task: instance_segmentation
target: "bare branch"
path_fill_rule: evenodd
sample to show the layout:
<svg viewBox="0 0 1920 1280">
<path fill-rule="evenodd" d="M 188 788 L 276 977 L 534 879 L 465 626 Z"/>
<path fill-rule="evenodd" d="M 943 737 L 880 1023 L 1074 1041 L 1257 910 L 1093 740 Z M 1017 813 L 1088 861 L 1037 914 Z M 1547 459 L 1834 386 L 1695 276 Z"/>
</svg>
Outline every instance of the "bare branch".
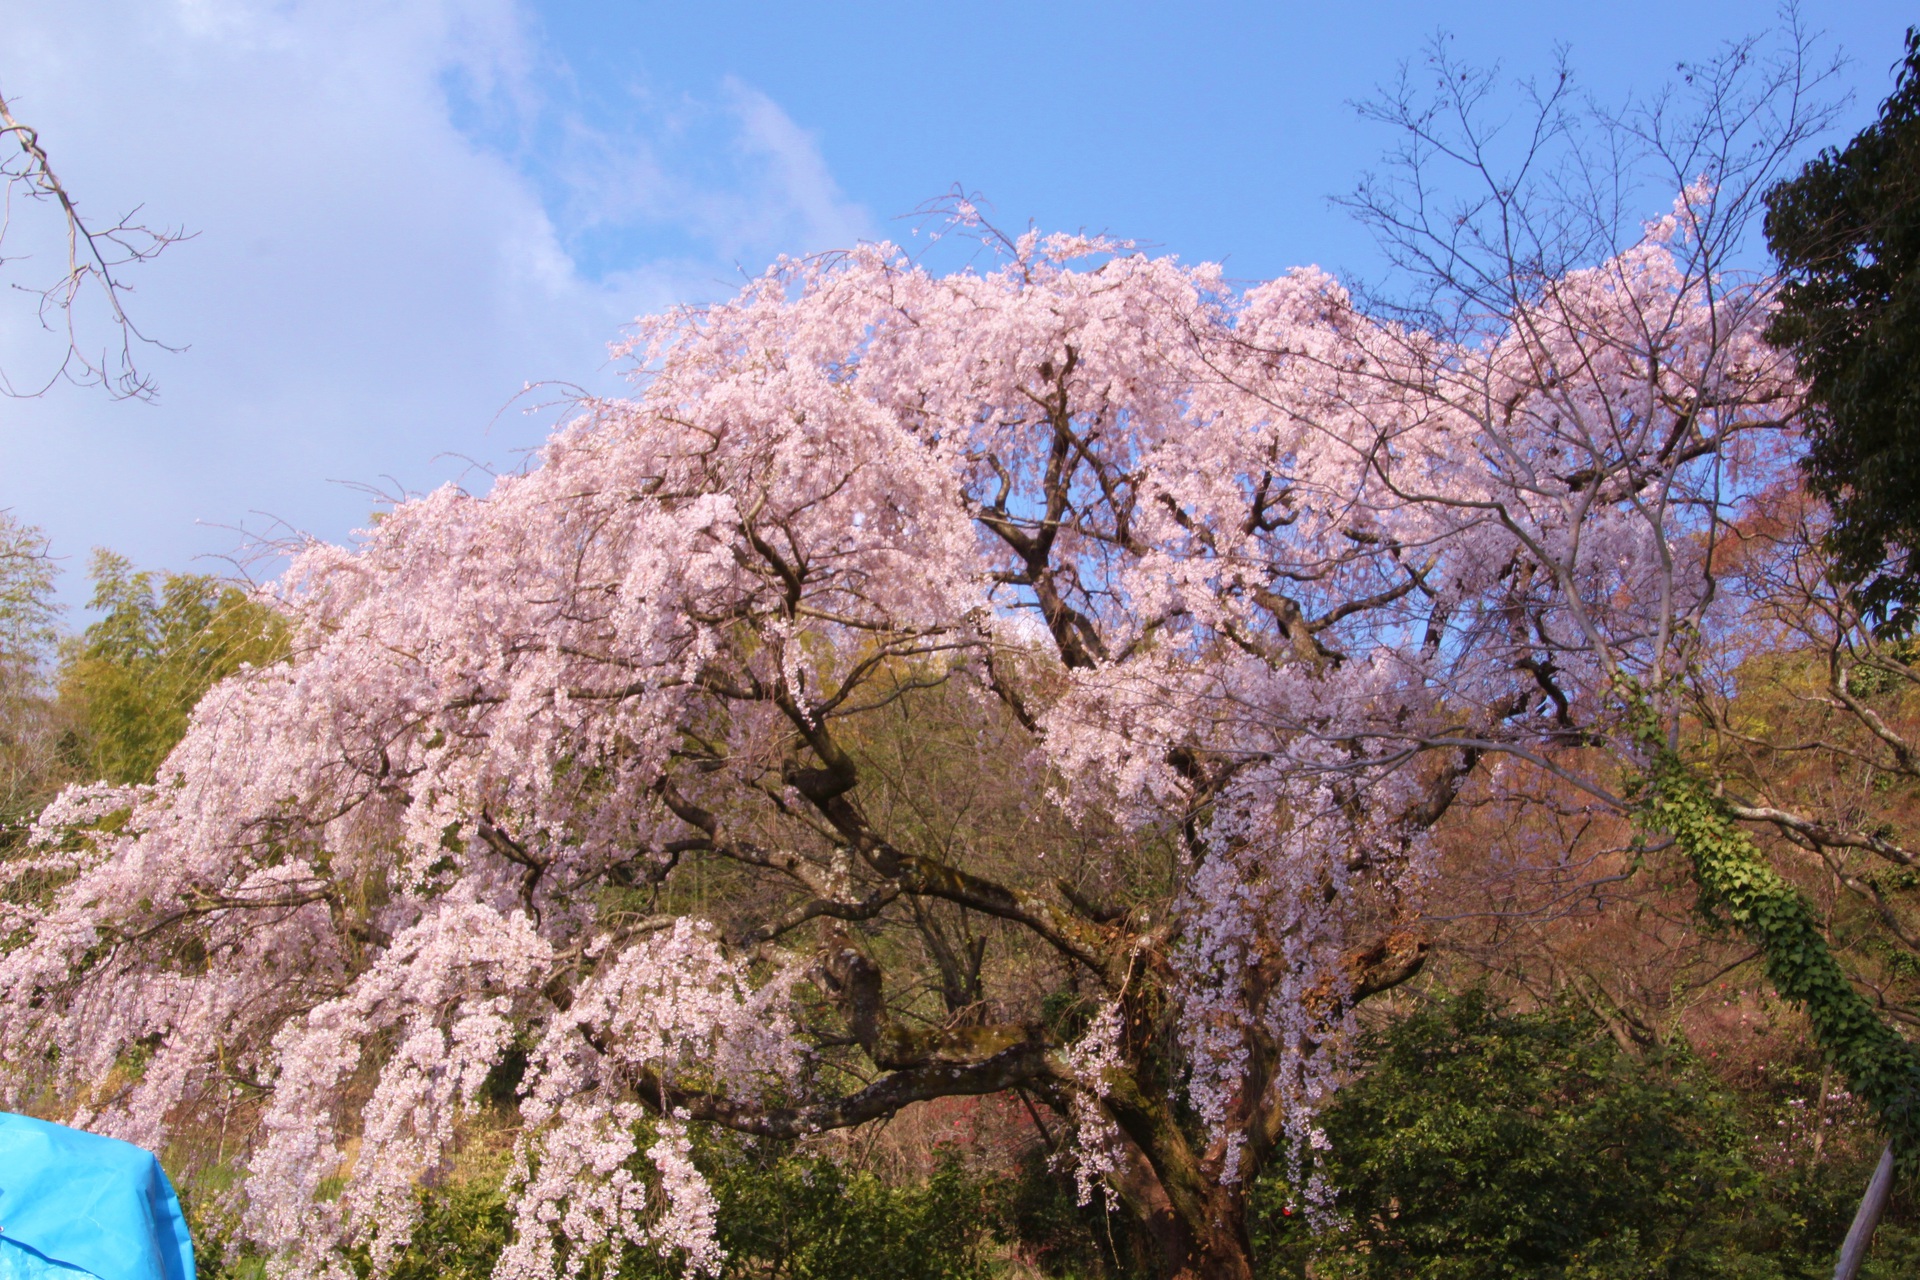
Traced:
<svg viewBox="0 0 1920 1280">
<path fill-rule="evenodd" d="M 138 206 L 109 225 L 89 221 L 55 170 L 37 131 L 17 118 L 5 97 L 0 95 L 0 132 L 14 147 L 0 157 L 0 202 L 0 267 L 31 255 L 6 253 L 6 237 L 14 227 L 16 194 L 31 204 L 51 204 L 57 211 L 65 259 L 62 274 L 44 285 L 10 282 L 11 288 L 33 296 L 42 328 L 65 339 L 65 351 L 50 375 L 22 385 L 0 369 L 0 395 L 24 399 L 42 395 L 59 381 L 106 387 L 115 398 L 152 399 L 156 385 L 136 360 L 142 347 L 181 351 L 143 332 L 126 307 L 131 288 L 124 274 L 127 268 L 154 259 L 170 245 L 192 237 L 181 230 L 161 228 L 138 220 Z M 97 348 L 82 313 L 89 297 L 104 313 L 108 336 Z"/>
</svg>

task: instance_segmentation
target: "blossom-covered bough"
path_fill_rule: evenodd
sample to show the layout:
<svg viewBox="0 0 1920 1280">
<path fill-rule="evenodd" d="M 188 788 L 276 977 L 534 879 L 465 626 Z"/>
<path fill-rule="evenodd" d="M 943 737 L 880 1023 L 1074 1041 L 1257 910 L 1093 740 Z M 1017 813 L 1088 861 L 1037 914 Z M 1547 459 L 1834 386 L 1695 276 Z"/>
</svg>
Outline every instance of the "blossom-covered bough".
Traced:
<svg viewBox="0 0 1920 1280">
<path fill-rule="evenodd" d="M 783 1140 L 866 1123 L 925 1099 L 1016 1090 L 1070 1118 L 1081 1185 L 1137 1216 L 1171 1276 L 1248 1276 L 1244 1202 L 1251 1179 L 1278 1159 L 1310 1197 L 1314 1107 L 1336 1083 L 1355 1004 L 1420 967 L 1419 899 L 1432 828 L 1491 762 L 1564 772 L 1561 755 L 1629 741 L 1621 689 L 1661 690 L 1713 627 L 1709 543 L 1795 401 L 1782 360 L 1759 343 L 1765 294 L 1688 267 L 1697 193 L 1622 255 L 1560 277 L 1472 342 L 1368 317 L 1330 277 L 1307 270 L 1252 288 L 1105 240 L 1025 235 L 988 271 L 935 276 L 885 244 L 775 269 L 731 303 L 648 321 L 631 348 L 644 371 L 633 400 L 593 405 L 551 439 L 535 468 L 475 497 L 449 488 L 396 507 L 355 546 L 307 549 L 279 587 L 296 636 L 290 660 L 218 685 L 150 788 L 74 790 L 48 810 L 0 905 L 0 1060 L 7 1100 L 153 1146 L 216 1115 L 243 1132 L 242 1227 L 292 1275 L 342 1271 L 348 1243 L 384 1267 L 412 1230 L 417 1184 L 446 1175 L 469 1112 L 508 1081 L 522 1127 L 506 1187 L 515 1227 L 501 1277 L 576 1275 L 601 1248 L 658 1250 L 708 1272 L 721 1261 L 690 1135 L 703 1124 Z"/>
</svg>

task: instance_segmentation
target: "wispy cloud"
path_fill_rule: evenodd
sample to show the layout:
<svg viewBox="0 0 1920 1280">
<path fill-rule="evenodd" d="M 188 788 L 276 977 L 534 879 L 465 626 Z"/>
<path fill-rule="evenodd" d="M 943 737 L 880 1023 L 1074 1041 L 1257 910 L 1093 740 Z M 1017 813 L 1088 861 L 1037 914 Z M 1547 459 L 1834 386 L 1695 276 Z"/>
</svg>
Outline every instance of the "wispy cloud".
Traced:
<svg viewBox="0 0 1920 1280">
<path fill-rule="evenodd" d="M 766 198 L 758 207 L 763 217 L 751 223 L 763 240 L 789 239 L 804 244 L 847 244 L 872 234 L 871 218 L 865 209 L 846 200 L 823 159 L 816 138 L 798 125 L 772 98 L 731 76 L 724 84 L 727 104 L 740 125 L 737 146 L 747 162 L 760 166 L 758 190 Z"/>
<path fill-rule="evenodd" d="M 521 169 L 539 183 L 562 234 L 585 270 L 632 260 L 704 270 L 717 259 L 755 269 L 776 254 L 845 246 L 875 233 L 871 214 L 844 195 L 823 157 L 818 141 L 767 94 L 730 76 L 703 97 L 660 93 L 644 82 L 627 84 L 611 95 L 568 94 L 561 85 L 543 99 L 537 117 L 523 115 L 514 157 Z"/>
</svg>

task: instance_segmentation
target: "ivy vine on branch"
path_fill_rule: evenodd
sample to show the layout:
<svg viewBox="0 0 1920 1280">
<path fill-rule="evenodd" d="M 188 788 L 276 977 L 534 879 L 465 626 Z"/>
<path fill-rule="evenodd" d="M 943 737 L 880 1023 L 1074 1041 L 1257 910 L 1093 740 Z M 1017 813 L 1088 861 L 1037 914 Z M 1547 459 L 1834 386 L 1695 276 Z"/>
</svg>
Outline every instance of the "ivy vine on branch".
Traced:
<svg viewBox="0 0 1920 1280">
<path fill-rule="evenodd" d="M 1772 867 L 1748 833 L 1739 827 L 1723 798 L 1666 741 L 1650 711 L 1635 731 L 1651 757 L 1633 792 L 1640 826 L 1669 834 L 1688 857 L 1701 895 L 1700 909 L 1710 918 L 1733 925 L 1760 949 L 1766 978 L 1783 998 L 1805 1011 L 1817 1042 L 1857 1096 L 1864 1099 L 1893 1144 L 1905 1174 L 1920 1173 L 1920 1055 L 1854 986 L 1835 956 L 1807 898 Z"/>
</svg>

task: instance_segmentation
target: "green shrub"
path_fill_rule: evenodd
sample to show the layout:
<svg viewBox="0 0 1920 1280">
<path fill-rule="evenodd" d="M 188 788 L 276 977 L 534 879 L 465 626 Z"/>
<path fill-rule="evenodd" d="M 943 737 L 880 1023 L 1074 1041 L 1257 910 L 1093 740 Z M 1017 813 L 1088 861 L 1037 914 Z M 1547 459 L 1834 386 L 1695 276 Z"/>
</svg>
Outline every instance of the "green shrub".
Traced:
<svg viewBox="0 0 1920 1280">
<path fill-rule="evenodd" d="M 1509 1014 L 1478 992 L 1435 1000 L 1364 1040 L 1364 1075 L 1340 1093 L 1321 1118 L 1329 1143 L 1321 1174 L 1336 1191 L 1333 1223 L 1314 1233 L 1283 1180 L 1269 1177 L 1257 1191 L 1251 1231 L 1264 1277 L 1301 1276 L 1312 1256 L 1315 1277 L 1394 1280 L 1561 1280 L 1775 1278 L 1826 1275 L 1864 1179 L 1849 1166 L 1793 1180 L 1762 1179 L 1752 1125 L 1734 1096 L 1684 1047 L 1638 1061 L 1621 1052 L 1591 1019 L 1567 1009 Z"/>
<path fill-rule="evenodd" d="M 737 1148 L 715 1159 L 709 1173 L 720 1206 L 719 1235 L 728 1257 L 724 1276 L 773 1280 L 864 1280 L 873 1276 L 898 1280 L 982 1280 L 991 1274 L 986 1253 L 991 1222 L 986 1182 L 963 1169 L 957 1151 L 946 1149 L 934 1174 L 919 1185 L 891 1187 L 870 1173 L 849 1172 L 828 1158 Z M 678 1269 L 644 1259 L 644 1265 L 623 1274 L 635 1277 L 678 1277 Z"/>
<path fill-rule="evenodd" d="M 1044 1274 L 1062 1280 L 1090 1280 L 1151 1275 L 1137 1225 L 1129 1213 L 1109 1211 L 1097 1195 L 1089 1205 L 1079 1205 L 1076 1181 L 1054 1169 L 1045 1149 L 1033 1147 L 1009 1175 L 999 1180 L 995 1188 L 996 1230 L 1003 1240 L 1015 1245 L 1021 1257 Z"/>
</svg>

